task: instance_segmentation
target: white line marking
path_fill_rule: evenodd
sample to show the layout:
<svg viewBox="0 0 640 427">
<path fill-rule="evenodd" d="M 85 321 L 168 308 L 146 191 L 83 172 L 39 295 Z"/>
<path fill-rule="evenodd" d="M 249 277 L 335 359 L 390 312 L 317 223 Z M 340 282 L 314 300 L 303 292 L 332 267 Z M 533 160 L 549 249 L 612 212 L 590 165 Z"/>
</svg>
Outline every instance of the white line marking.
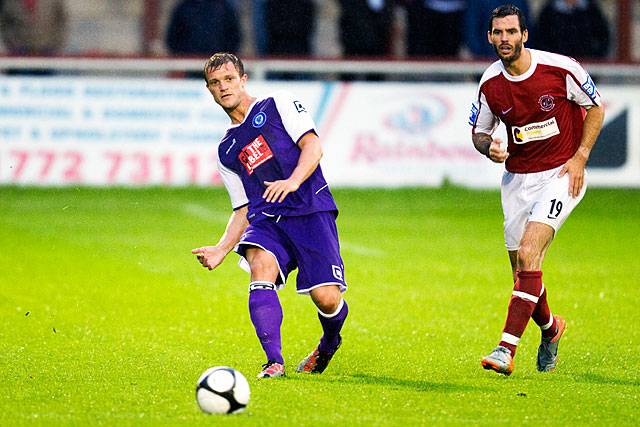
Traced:
<svg viewBox="0 0 640 427">
<path fill-rule="evenodd" d="M 216 222 L 227 224 L 231 213 L 228 214 L 210 209 L 204 206 L 197 204 L 190 203 L 183 206 L 183 212 L 197 218 L 205 221 Z"/>
<path fill-rule="evenodd" d="M 386 253 L 379 249 L 347 242 L 341 239 L 340 242 L 341 250 L 353 253 L 357 255 L 377 257 L 385 257 Z"/>
</svg>

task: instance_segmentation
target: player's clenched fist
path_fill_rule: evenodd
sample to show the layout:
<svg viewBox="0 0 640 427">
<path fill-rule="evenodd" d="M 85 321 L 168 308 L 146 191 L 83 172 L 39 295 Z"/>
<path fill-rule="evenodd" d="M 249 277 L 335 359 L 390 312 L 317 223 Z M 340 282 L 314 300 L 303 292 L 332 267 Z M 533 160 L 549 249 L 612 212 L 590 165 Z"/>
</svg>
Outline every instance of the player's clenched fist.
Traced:
<svg viewBox="0 0 640 427">
<path fill-rule="evenodd" d="M 499 138 L 495 138 L 491 143 L 489 147 L 488 156 L 491 160 L 497 163 L 501 163 L 505 162 L 509 155 L 507 151 L 501 148 L 502 140 Z"/>
</svg>

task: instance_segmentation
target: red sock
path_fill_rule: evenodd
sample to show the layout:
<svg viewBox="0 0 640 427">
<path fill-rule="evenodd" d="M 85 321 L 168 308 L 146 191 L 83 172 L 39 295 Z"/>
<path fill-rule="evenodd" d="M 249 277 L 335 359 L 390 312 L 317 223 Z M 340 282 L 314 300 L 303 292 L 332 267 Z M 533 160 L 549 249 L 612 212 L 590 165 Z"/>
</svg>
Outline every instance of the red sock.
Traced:
<svg viewBox="0 0 640 427">
<path fill-rule="evenodd" d="M 502 338 L 499 345 L 506 347 L 511 351 L 512 357 L 515 356 L 516 348 L 539 299 L 542 288 L 542 271 L 519 271 L 517 274 L 517 279 L 514 286 L 514 290 L 509 304 L 507 317 L 503 331 Z"/>
<path fill-rule="evenodd" d="M 551 338 L 557 333 L 557 325 L 555 319 L 551 314 L 547 301 L 547 295 L 546 288 L 543 289 L 542 293 L 534 310 L 531 317 L 541 329 L 543 337 Z"/>
</svg>

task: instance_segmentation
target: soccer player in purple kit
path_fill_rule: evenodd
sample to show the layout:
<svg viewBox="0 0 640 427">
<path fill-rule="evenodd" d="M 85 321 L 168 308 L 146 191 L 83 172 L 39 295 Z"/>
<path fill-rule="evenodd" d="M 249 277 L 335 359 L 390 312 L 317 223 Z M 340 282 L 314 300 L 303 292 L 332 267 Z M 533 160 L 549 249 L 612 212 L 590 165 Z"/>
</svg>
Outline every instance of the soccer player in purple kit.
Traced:
<svg viewBox="0 0 640 427">
<path fill-rule="evenodd" d="M 290 272 L 298 268 L 297 293 L 309 295 L 317 307 L 323 334 L 317 347 L 297 366 L 297 372 L 322 373 L 341 344 L 340 332 L 348 313 L 348 306 L 341 293 L 347 289 L 335 221 L 338 211 L 319 164 L 322 154 L 321 143 L 310 115 L 298 100 L 284 92 L 260 99 L 250 96 L 245 87 L 248 78 L 241 60 L 231 53 L 216 53 L 204 65 L 204 75 L 207 87 L 214 99 L 229 116 L 232 122 L 218 146 L 218 165 L 222 179 L 230 197 L 233 211 L 223 234 L 216 245 L 197 248 L 192 250 L 203 267 L 211 270 L 220 265 L 228 253 L 234 249 L 241 257 L 241 265 L 250 271 L 249 302 L 250 317 L 267 359 L 257 378 L 284 377 L 285 370 L 281 347 L 281 326 L 283 313 L 276 291 L 283 287 Z"/>
</svg>

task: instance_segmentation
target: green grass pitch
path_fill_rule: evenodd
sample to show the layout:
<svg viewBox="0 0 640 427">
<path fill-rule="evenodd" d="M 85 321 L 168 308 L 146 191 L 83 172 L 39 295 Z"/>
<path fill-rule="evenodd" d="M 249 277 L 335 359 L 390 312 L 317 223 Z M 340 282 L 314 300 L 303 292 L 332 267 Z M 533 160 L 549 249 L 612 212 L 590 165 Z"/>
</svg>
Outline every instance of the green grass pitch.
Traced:
<svg viewBox="0 0 640 427">
<path fill-rule="evenodd" d="M 502 237 L 502 219 L 498 192 L 460 189 L 334 190 L 341 212 L 338 221 L 346 267 L 350 315 L 343 331 L 344 343 L 326 373 L 316 376 L 295 374 L 294 367 L 316 344 L 321 332 L 311 300 L 295 294 L 293 279 L 280 294 L 284 310 L 283 349 L 290 373 L 287 378 L 261 382 L 254 378 L 264 360 L 247 311 L 248 276 L 237 267 L 235 253 L 216 271 L 203 270 L 190 253 L 191 248 L 217 241 L 229 215 L 229 202 L 224 189 L 35 189 L 0 186 L 0 425 L 114 425 L 399 426 L 469 424 L 474 425 L 632 425 L 640 414 L 640 191 L 591 189 L 559 233 L 547 256 L 543 271 L 552 311 L 566 317 L 569 326 L 561 344 L 558 370 L 543 375 L 535 371 L 535 356 L 540 334 L 532 321 L 523 337 L 511 378 L 480 369 L 480 359 L 498 343 L 512 284 Z M 194 384 L 201 372 L 212 365 L 232 365 L 247 376 L 253 393 L 246 413 L 232 416 L 207 416 L 200 412 L 194 400 Z"/>
</svg>

